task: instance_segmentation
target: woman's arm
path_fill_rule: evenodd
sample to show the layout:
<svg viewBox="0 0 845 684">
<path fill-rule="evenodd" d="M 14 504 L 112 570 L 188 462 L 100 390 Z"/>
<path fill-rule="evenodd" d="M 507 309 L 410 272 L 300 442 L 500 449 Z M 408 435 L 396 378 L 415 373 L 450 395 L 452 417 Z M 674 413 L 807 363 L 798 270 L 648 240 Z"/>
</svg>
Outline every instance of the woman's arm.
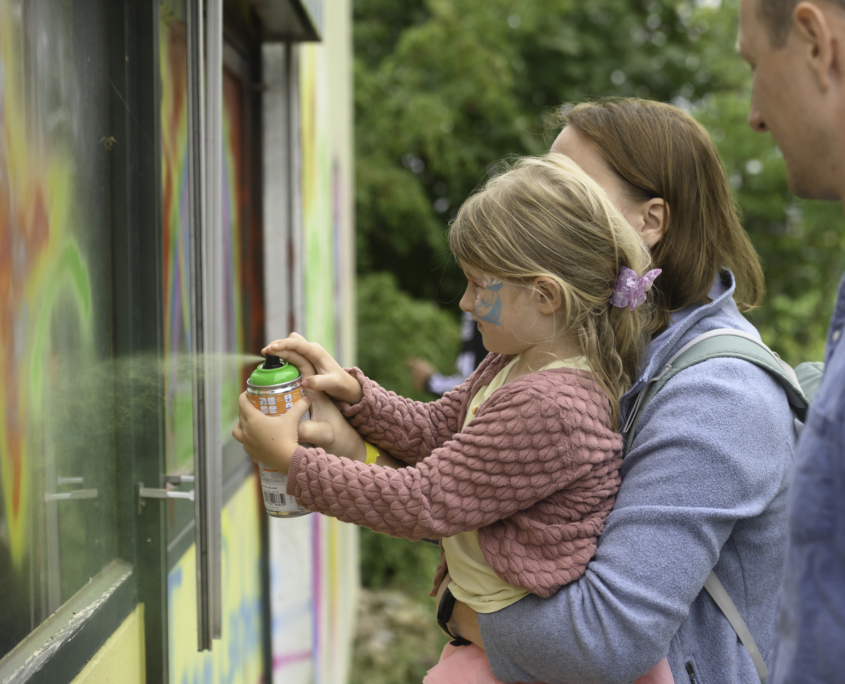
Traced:
<svg viewBox="0 0 845 684">
<path fill-rule="evenodd" d="M 633 448 L 623 461 L 621 490 L 599 541 L 597 552 L 582 579 L 565 586 L 546 601 L 531 595 L 499 612 L 478 616 L 484 645 L 495 675 L 505 682 L 544 682 L 548 684 L 628 684 L 666 655 L 669 645 L 703 587 L 737 521 L 758 516 L 785 490 L 792 461 L 793 421 L 783 390 L 766 372 L 738 359 L 711 359 L 703 373 L 688 369 L 671 380 L 647 407 Z M 471 621 L 465 624 L 457 614 L 456 634 L 472 628 Z"/>
<path fill-rule="evenodd" d="M 299 422 L 298 427 L 299 442 L 312 445 L 343 458 L 364 462 L 367 456 L 366 442 L 346 420 L 332 400 L 323 392 L 308 390 L 307 395 L 311 401 L 311 419 Z M 376 464 L 381 466 L 397 468 L 406 466 L 403 462 L 393 458 L 384 449 L 378 449 L 379 454 Z"/>
</svg>

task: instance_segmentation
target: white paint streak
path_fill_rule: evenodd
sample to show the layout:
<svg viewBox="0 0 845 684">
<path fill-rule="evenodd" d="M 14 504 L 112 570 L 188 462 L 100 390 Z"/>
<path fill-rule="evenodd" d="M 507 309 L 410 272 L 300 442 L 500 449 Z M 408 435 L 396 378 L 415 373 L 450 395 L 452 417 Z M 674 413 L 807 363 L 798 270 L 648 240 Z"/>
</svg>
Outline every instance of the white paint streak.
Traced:
<svg viewBox="0 0 845 684">
<path fill-rule="evenodd" d="M 4 684 L 14 684 L 26 681 L 41 669 L 48 660 L 79 633 L 86 623 L 98 610 L 132 574 L 132 569 L 123 564 L 107 568 L 99 577 L 94 578 L 54 615 L 15 649 L 9 656 L 13 656 L 16 650 L 22 656 L 23 649 L 40 641 L 43 645 L 37 648 L 5 679 L 1 670 L 0 675 Z M 90 596 L 96 596 L 92 601 Z"/>
</svg>

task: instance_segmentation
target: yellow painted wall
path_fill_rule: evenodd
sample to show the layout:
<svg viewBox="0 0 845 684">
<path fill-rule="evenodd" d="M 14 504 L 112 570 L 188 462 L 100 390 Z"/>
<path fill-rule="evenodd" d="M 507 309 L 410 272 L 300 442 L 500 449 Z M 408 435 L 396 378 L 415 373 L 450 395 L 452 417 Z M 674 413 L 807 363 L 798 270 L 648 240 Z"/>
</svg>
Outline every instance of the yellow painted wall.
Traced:
<svg viewBox="0 0 845 684">
<path fill-rule="evenodd" d="M 168 578 L 169 643 L 169 684 L 261 684 L 263 672 L 261 623 L 261 548 L 259 515 L 264 515 L 264 506 L 258 495 L 257 475 L 251 475 L 223 508 L 221 521 L 222 541 L 222 638 L 213 642 L 211 652 L 197 652 L 196 574 L 196 548 L 193 544 L 170 572 Z"/>
<path fill-rule="evenodd" d="M 73 681 L 72 684 L 145 684 L 144 613 L 143 604 L 138 604 L 135 609 L 125 620 Z"/>
</svg>

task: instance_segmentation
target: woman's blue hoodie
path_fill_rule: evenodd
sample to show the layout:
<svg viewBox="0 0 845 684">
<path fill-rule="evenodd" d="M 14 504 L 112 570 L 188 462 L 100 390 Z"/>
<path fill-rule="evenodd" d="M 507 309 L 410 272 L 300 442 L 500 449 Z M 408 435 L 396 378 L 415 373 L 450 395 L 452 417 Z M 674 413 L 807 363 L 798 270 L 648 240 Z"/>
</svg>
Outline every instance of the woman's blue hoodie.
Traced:
<svg viewBox="0 0 845 684">
<path fill-rule="evenodd" d="M 732 628 L 702 586 L 713 569 L 744 618 L 767 664 L 775 626 L 775 616 L 787 537 L 787 486 L 790 480 L 796 436 L 795 423 L 783 389 L 769 373 L 743 360 L 718 358 L 690 367 L 672 378 L 644 410 L 633 446 L 623 460 L 621 489 L 586 574 L 546 600 L 531 595 L 504 610 L 479 616 L 483 641 L 495 675 L 505 682 L 543 682 L 547 684 L 629 684 L 667 655 L 676 684 L 752 684 L 759 681 L 753 663 Z M 712 302 L 695 309 L 656 340 L 645 355 L 643 374 L 621 401 L 622 424 L 640 389 L 678 349 L 695 337 L 712 329 L 731 328 L 758 335 L 753 326 L 739 313 L 733 299 L 733 275 L 724 271 L 711 292 Z"/>
</svg>

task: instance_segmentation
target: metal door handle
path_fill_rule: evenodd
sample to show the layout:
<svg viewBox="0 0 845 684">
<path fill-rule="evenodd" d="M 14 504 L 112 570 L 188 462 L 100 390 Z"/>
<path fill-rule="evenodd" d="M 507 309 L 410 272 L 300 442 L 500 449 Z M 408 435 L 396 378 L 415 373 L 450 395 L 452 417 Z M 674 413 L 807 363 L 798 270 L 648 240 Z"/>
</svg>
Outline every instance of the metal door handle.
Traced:
<svg viewBox="0 0 845 684">
<path fill-rule="evenodd" d="M 193 501 L 195 500 L 195 494 L 193 489 L 185 492 L 167 489 L 157 488 L 148 488 L 144 487 L 143 482 L 137 483 L 138 505 L 138 514 L 141 514 L 144 504 L 144 499 L 150 498 L 159 499 L 183 499 Z"/>
<path fill-rule="evenodd" d="M 98 489 L 81 489 L 63 493 L 44 493 L 44 501 L 47 502 L 63 500 L 76 500 L 97 498 L 98 494 Z"/>
</svg>

